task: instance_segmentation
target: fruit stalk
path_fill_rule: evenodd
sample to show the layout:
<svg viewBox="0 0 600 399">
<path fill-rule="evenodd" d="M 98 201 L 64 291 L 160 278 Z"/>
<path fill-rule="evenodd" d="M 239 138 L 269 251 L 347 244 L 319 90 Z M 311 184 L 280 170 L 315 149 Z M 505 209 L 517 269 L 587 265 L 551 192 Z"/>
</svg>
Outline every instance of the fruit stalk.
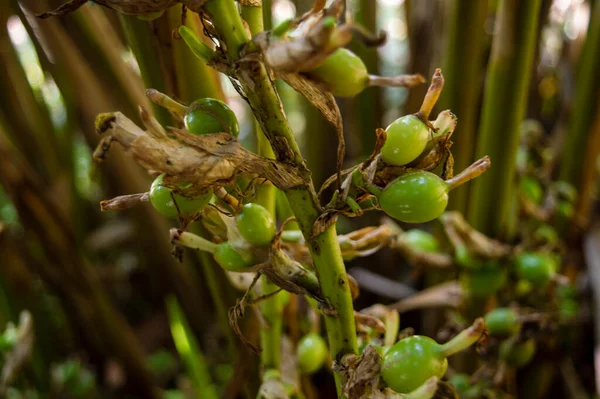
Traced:
<svg viewBox="0 0 600 399">
<path fill-rule="evenodd" d="M 455 337 L 448 342 L 440 346 L 440 354 L 444 357 L 448 357 L 469 347 L 475 343 L 481 338 L 485 328 L 485 323 L 483 318 L 477 318 L 471 326 L 461 332 Z"/>
<path fill-rule="evenodd" d="M 306 185 L 290 189 L 285 191 L 300 227 L 309 246 L 314 265 L 318 272 L 322 293 L 335 311 L 325 317 L 329 340 L 331 356 L 335 359 L 347 353 L 357 353 L 357 347 L 354 314 L 350 289 L 334 225 L 327 228 L 321 233 L 313 237 L 313 227 L 322 210 L 316 200 L 314 187 L 310 179 L 310 173 L 306 167 L 293 133 L 284 113 L 277 93 L 265 67 L 260 63 L 245 63 L 237 70 L 236 74 L 252 108 L 279 161 L 287 163 L 293 163 L 306 178 Z M 248 39 L 245 35 L 242 23 L 233 0 L 209 0 L 203 7 L 211 19 L 219 35 L 226 45 L 229 62 L 236 62 L 239 58 L 239 52 Z M 337 388 L 340 393 L 340 377 L 336 374 Z"/>
<path fill-rule="evenodd" d="M 495 167 L 475 181 L 469 196 L 468 220 L 472 226 L 483 233 L 496 238 L 508 235 L 508 222 L 510 218 L 510 206 L 515 195 L 515 170 L 520 131 L 519 127 L 524 115 L 533 61 L 535 57 L 535 43 L 541 0 L 523 2 L 516 0 L 504 0 L 499 2 L 497 25 L 499 29 L 494 38 L 487 76 L 479 138 L 477 142 L 476 157 L 487 155 L 494 161 Z M 502 187 L 500 194 L 497 187 Z"/>
</svg>

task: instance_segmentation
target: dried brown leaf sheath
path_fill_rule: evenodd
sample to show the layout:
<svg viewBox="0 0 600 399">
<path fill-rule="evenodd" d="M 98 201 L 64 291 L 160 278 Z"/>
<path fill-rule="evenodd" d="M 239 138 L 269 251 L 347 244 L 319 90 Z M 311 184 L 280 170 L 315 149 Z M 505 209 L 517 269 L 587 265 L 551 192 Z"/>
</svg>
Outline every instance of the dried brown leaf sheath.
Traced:
<svg viewBox="0 0 600 399">
<path fill-rule="evenodd" d="M 116 141 L 132 154 L 135 160 L 146 169 L 167 174 L 172 177 L 173 182 L 184 181 L 192 183 L 195 191 L 204 191 L 207 187 L 221 186 L 232 183 L 237 174 L 246 173 L 257 175 L 268 179 L 279 188 L 284 190 L 304 185 L 305 181 L 293 167 L 254 154 L 248 151 L 232 136 L 226 133 L 220 133 L 197 136 L 183 130 L 172 128 L 173 137 L 169 137 L 162 131 L 150 128 L 145 132 L 120 112 L 99 115 L 96 121 L 97 132 L 104 136 L 94 153 L 94 159 L 103 160 L 112 142 Z"/>
</svg>

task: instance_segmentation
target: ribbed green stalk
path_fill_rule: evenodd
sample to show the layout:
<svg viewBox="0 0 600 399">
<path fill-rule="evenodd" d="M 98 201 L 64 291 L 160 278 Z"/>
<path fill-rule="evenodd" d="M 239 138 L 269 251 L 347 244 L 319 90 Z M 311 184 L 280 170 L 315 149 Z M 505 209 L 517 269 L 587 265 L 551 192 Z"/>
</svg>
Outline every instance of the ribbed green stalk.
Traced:
<svg viewBox="0 0 600 399">
<path fill-rule="evenodd" d="M 322 291 L 332 308 L 333 312 L 325 317 L 332 359 L 336 359 L 346 353 L 357 353 L 357 346 L 352 301 L 347 277 L 334 226 L 327 228 L 324 232 L 313 238 L 313 225 L 322 211 L 315 201 L 314 190 L 310 181 L 310 174 L 305 166 L 293 133 L 284 113 L 277 92 L 263 64 L 255 64 L 250 68 L 239 68 L 236 74 L 252 108 L 279 161 L 294 164 L 307 179 L 307 186 L 287 190 L 286 194 L 308 244 L 320 280 Z M 225 41 L 230 61 L 236 61 L 239 57 L 239 51 L 248 40 L 243 32 L 242 22 L 235 9 L 235 2 L 231 0 L 208 0 L 204 7 L 215 26 L 221 38 Z M 336 373 L 339 388 L 339 377 Z"/>
<path fill-rule="evenodd" d="M 599 101 L 598 94 L 600 87 L 600 73 L 598 73 L 598 61 L 600 57 L 600 3 L 592 2 L 594 6 L 591 11 L 588 32 L 580 57 L 576 75 L 575 96 L 565 143 L 563 156 L 561 162 L 560 179 L 567 181 L 579 189 L 582 174 L 583 162 L 582 152 L 584 151 L 590 128 L 597 108 L 595 104 Z"/>
<path fill-rule="evenodd" d="M 261 339 L 261 364 L 263 371 L 270 369 L 280 369 L 281 359 L 281 337 L 283 326 L 283 308 L 280 297 L 276 295 L 261 302 L 260 307 L 262 316 L 266 324 L 260 331 Z M 263 30 L 263 9 L 256 1 L 251 2 L 240 0 L 242 17 L 248 25 L 253 36 L 257 34 Z M 275 205 L 276 187 L 268 182 L 257 189 L 255 202 L 267 208 L 275 220 L 276 217 L 276 209 Z M 265 157 L 274 158 L 274 153 L 268 141 L 261 130 L 259 124 L 255 121 L 255 126 L 258 154 Z M 278 287 L 264 276 L 261 281 L 261 294 L 266 295 L 277 291 Z"/>
<path fill-rule="evenodd" d="M 482 74 L 484 70 L 484 62 L 483 57 L 486 43 L 484 27 L 489 3 L 485 0 L 475 2 L 464 0 L 453 1 L 452 20 L 449 32 L 444 65 L 445 86 L 440 99 L 440 109 L 449 109 L 459 117 L 459 123 L 453 138 L 454 143 L 452 150 L 455 161 L 454 167 L 456 171 L 461 171 L 473 162 L 474 158 Z M 449 208 L 464 213 L 466 210 L 469 185 L 463 185 L 452 192 L 450 197 Z"/>
<path fill-rule="evenodd" d="M 371 87 L 358 94 L 351 102 L 352 114 L 354 123 L 346 124 L 351 130 L 349 137 L 357 137 L 360 141 L 360 148 L 358 148 L 354 155 L 362 155 L 367 156 L 372 153 L 375 143 L 376 136 L 375 129 L 380 127 L 382 110 L 381 89 L 377 87 Z M 370 0 L 360 0 L 358 8 L 354 14 L 356 24 L 364 27 L 371 32 L 377 32 L 377 2 Z M 352 49 L 364 62 L 370 74 L 379 74 L 379 62 L 377 49 L 371 48 L 367 48 L 362 42 L 355 40 L 353 44 Z"/>
<path fill-rule="evenodd" d="M 166 87 L 158 59 L 158 54 L 153 43 L 152 32 L 150 28 L 149 22 L 141 20 L 134 16 L 130 16 L 119 14 L 119 17 L 126 35 L 127 41 L 136 59 L 146 88 L 153 88 L 162 92 L 167 92 Z M 159 122 L 164 125 L 171 125 L 171 116 L 167 110 L 157 105 L 153 105 L 154 115 Z"/>
<path fill-rule="evenodd" d="M 12 142 L 18 147 L 20 151 L 44 178 L 48 182 L 60 173 L 61 164 L 60 153 L 52 123 L 47 109 L 44 103 L 38 99 L 29 82 L 8 34 L 7 21 L 11 11 L 8 3 L 3 3 L 0 7 L 0 91 L 3 95 L 0 99 L 0 109 L 7 124 L 7 133 L 11 135 Z"/>
<path fill-rule="evenodd" d="M 506 238 L 511 198 L 515 195 L 515 179 L 516 157 L 519 139 L 520 124 L 524 116 L 534 54 L 540 0 L 533 0 L 524 2 L 516 0 L 503 0 L 499 2 L 498 16 L 496 21 L 497 31 L 492 46 L 492 51 L 487 74 L 482 116 L 477 144 L 476 158 L 489 154 L 493 166 L 483 175 L 474 181 L 469 198 L 468 220 L 473 227 L 490 236 Z"/>
<path fill-rule="evenodd" d="M 190 328 L 182 310 L 174 296 L 169 296 L 166 300 L 166 306 L 168 313 L 171 332 L 177 350 L 188 370 L 194 390 L 198 398 L 217 399 L 218 395 L 215 386 L 212 382 L 208 367 L 200 348 Z"/>
</svg>

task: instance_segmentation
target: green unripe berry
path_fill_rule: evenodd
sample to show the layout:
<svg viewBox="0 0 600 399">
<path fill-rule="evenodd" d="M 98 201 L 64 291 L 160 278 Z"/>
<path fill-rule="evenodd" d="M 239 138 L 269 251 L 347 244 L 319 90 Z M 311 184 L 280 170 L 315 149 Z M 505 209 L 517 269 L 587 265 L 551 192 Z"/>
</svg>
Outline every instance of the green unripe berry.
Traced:
<svg viewBox="0 0 600 399">
<path fill-rule="evenodd" d="M 431 234 L 422 230 L 418 229 L 413 229 L 406 232 L 401 238 L 412 247 L 423 252 L 439 252 L 439 244 L 436 238 Z"/>
<path fill-rule="evenodd" d="M 237 217 L 237 226 L 240 233 L 248 242 L 254 245 L 261 246 L 270 244 L 276 234 L 276 228 L 275 223 L 269 211 L 261 205 L 254 203 L 250 203 L 243 205 L 241 212 Z"/>
<path fill-rule="evenodd" d="M 466 245 L 458 245 L 455 249 L 454 257 L 456 264 L 467 269 L 481 269 L 484 262 L 472 255 L 469 249 Z"/>
<path fill-rule="evenodd" d="M 453 385 L 458 392 L 462 394 L 472 387 L 471 382 L 470 383 L 471 378 L 469 375 L 460 373 L 454 375 L 450 378 L 449 378 L 448 382 Z"/>
<path fill-rule="evenodd" d="M 500 359 L 510 366 L 518 368 L 525 366 L 533 359 L 536 349 L 536 343 L 534 339 L 529 339 L 522 342 L 515 342 L 511 338 L 502 342 L 499 349 Z"/>
<path fill-rule="evenodd" d="M 525 176 L 521 178 L 519 183 L 520 191 L 524 196 L 536 204 L 540 204 L 543 198 L 544 193 L 541 185 L 539 181 L 529 176 Z"/>
<path fill-rule="evenodd" d="M 188 109 L 184 117 L 184 123 L 187 130 L 193 134 L 200 135 L 223 132 L 228 133 L 236 137 L 239 135 L 239 123 L 233 111 L 222 101 L 212 98 L 203 98 L 193 102 Z"/>
<path fill-rule="evenodd" d="M 448 184 L 436 175 L 432 173 L 424 171 L 417 171 L 400 176 L 388 184 L 379 196 L 379 203 L 383 211 L 390 216 L 400 221 L 408 223 L 424 223 L 437 218 L 444 212 L 448 203 Z"/>
<path fill-rule="evenodd" d="M 518 315 L 516 311 L 510 308 L 496 308 L 486 314 L 484 318 L 486 326 L 490 334 L 494 336 L 500 336 L 513 335 L 519 331 L 521 326 L 518 320 Z"/>
<path fill-rule="evenodd" d="M 413 115 L 408 115 L 397 119 L 389 125 L 386 129 L 387 138 L 381 152 L 382 159 L 388 164 L 398 166 L 406 165 L 416 159 L 424 150 L 429 139 L 430 133 L 429 128 L 417 117 Z"/>
<path fill-rule="evenodd" d="M 470 271 L 461 274 L 461 281 L 470 296 L 476 298 L 486 298 L 493 295 L 505 285 L 507 281 L 507 275 L 506 270 L 492 260 L 482 265 L 480 269 Z"/>
<path fill-rule="evenodd" d="M 441 378 L 445 373 L 447 369 L 448 363 L 446 358 L 440 354 L 440 345 L 434 340 L 425 336 L 412 336 L 400 340 L 387 351 L 384 356 L 381 368 L 381 375 L 390 388 L 399 393 L 405 393 L 410 392 L 422 385 L 425 381 L 434 376 Z"/>
<path fill-rule="evenodd" d="M 300 339 L 297 348 L 297 360 L 300 371 L 305 374 L 311 374 L 319 370 L 323 366 L 328 355 L 328 350 L 324 339 L 319 334 L 313 333 L 309 333 Z"/>
<path fill-rule="evenodd" d="M 575 208 L 571 202 L 563 200 L 559 200 L 556 209 L 556 211 L 559 217 L 565 220 L 568 220 L 572 218 L 575 213 Z"/>
<path fill-rule="evenodd" d="M 369 76 L 367 69 L 362 59 L 352 52 L 344 48 L 340 48 L 334 52 L 328 57 L 317 67 L 308 73 L 309 76 L 325 83 L 334 95 L 342 97 L 352 97 L 358 94 L 368 86 Z"/>
<path fill-rule="evenodd" d="M 217 245 L 213 254 L 214 258 L 223 269 L 234 272 L 244 271 L 246 269 L 254 265 L 249 257 L 244 256 L 237 251 L 233 247 L 229 242 L 224 242 Z"/>
<path fill-rule="evenodd" d="M 537 286 L 542 286 L 549 282 L 555 274 L 557 266 L 554 258 L 547 254 L 542 254 L 531 252 L 524 252 L 515 259 L 516 270 L 519 277 Z"/>
<path fill-rule="evenodd" d="M 149 195 L 152 206 L 160 213 L 164 216 L 173 218 L 178 217 L 177 206 L 182 216 L 190 216 L 199 212 L 208 204 L 212 196 L 212 189 L 198 197 L 194 198 L 185 197 L 178 194 L 171 195 L 172 191 L 169 187 L 162 186 L 165 174 L 160 174 L 153 182 L 151 186 Z M 173 196 L 177 204 L 173 201 Z"/>
<path fill-rule="evenodd" d="M 579 310 L 579 303 L 575 300 L 570 298 L 566 298 L 559 301 L 558 309 L 559 313 L 559 320 L 561 323 L 565 323 L 573 321 L 577 317 Z"/>
</svg>

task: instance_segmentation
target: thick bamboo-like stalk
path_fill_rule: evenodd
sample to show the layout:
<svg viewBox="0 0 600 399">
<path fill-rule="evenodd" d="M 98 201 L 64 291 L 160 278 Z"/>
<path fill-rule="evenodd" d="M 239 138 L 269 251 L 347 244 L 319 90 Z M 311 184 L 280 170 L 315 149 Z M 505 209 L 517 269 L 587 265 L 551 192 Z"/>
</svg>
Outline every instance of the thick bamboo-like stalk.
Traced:
<svg viewBox="0 0 600 399">
<path fill-rule="evenodd" d="M 283 308 L 278 294 L 261 302 L 260 307 L 262 317 L 266 325 L 261 330 L 261 364 L 263 371 L 270 369 L 280 369 L 281 359 L 281 337 L 283 326 Z M 240 1 L 242 17 L 248 25 L 253 36 L 264 30 L 263 17 L 263 9 L 259 1 Z M 268 182 L 257 189 L 255 202 L 265 207 L 275 220 L 276 210 L 275 204 L 276 196 L 276 187 Z M 255 128 L 258 150 L 258 154 L 270 158 L 274 158 L 274 153 L 268 141 L 261 130 L 259 124 L 255 121 Z M 273 283 L 263 276 L 261 283 L 261 295 L 267 295 L 278 290 L 278 286 Z"/>
<path fill-rule="evenodd" d="M 449 109 L 459 117 L 459 123 L 453 138 L 454 144 L 452 148 L 455 162 L 454 167 L 459 171 L 464 169 L 474 161 L 475 148 L 480 95 L 481 93 L 484 68 L 484 52 L 486 44 L 484 27 L 488 8 L 488 0 L 473 2 L 465 0 L 458 0 L 452 3 L 452 21 L 449 30 L 448 41 L 445 51 L 444 71 L 445 79 L 445 84 L 440 101 L 440 109 Z M 469 185 L 465 185 L 453 191 L 450 197 L 449 208 L 464 213 L 466 210 Z"/>
<path fill-rule="evenodd" d="M 334 226 L 329 227 L 323 232 L 313 237 L 313 227 L 322 210 L 316 202 L 314 188 L 290 126 L 284 113 L 277 93 L 266 69 L 262 63 L 256 63 L 250 68 L 240 68 L 236 74 L 252 108 L 279 161 L 294 164 L 307 180 L 307 186 L 290 189 L 285 192 L 287 196 L 308 244 L 315 267 L 318 273 L 322 291 L 331 308 L 325 318 L 329 339 L 331 357 L 336 359 L 347 353 L 357 353 L 357 347 L 354 314 L 350 289 Z M 239 52 L 248 39 L 244 32 L 243 25 L 233 0 L 208 0 L 203 7 L 213 22 L 218 33 L 227 46 L 227 55 L 230 61 L 239 60 Z M 340 379 L 336 373 L 336 379 L 340 388 Z M 280 145 L 284 140 L 287 145 Z"/>
<path fill-rule="evenodd" d="M 492 46 L 492 50 L 487 73 L 482 116 L 477 143 L 476 158 L 486 155 L 490 156 L 493 165 L 487 173 L 475 180 L 470 190 L 469 205 L 467 213 L 469 222 L 476 229 L 490 236 L 506 238 L 511 199 L 516 195 L 515 180 L 516 156 L 519 142 L 520 124 L 524 116 L 534 54 L 540 0 L 523 2 L 516 0 L 501 0 L 498 5 L 497 30 Z"/>
<path fill-rule="evenodd" d="M 28 81 L 23 67 L 11 42 L 8 32 L 7 21 L 12 12 L 8 4 L 3 2 L 0 6 L 0 91 L 2 95 L 0 99 L 0 108 L 6 123 L 5 130 L 10 136 L 12 141 L 47 182 L 51 181 L 51 176 L 59 175 L 62 164 L 60 148 L 57 144 L 54 129 L 47 109 L 44 103 L 38 100 Z"/>
<path fill-rule="evenodd" d="M 367 156 L 372 153 L 375 143 L 376 136 L 375 129 L 380 127 L 382 110 L 381 92 L 381 88 L 376 87 L 372 87 L 365 90 L 353 98 L 349 106 L 352 110 L 353 119 L 350 119 L 351 123 L 346 123 L 350 133 L 349 137 L 354 137 L 359 138 L 359 143 L 360 147 L 355 151 L 353 155 L 360 155 Z M 371 32 L 377 32 L 377 2 L 370 0 L 360 0 L 358 9 L 354 12 L 356 24 L 364 27 Z M 370 74 L 379 75 L 379 62 L 377 49 L 368 48 L 358 40 L 353 43 L 352 49 L 364 62 Z"/>
<path fill-rule="evenodd" d="M 169 81 L 164 78 L 159 55 L 154 41 L 155 39 L 151 27 L 151 23 L 137 19 L 136 17 L 119 14 L 122 25 L 126 35 L 127 41 L 136 59 L 146 88 L 153 88 L 161 92 L 171 94 Z M 167 110 L 157 105 L 153 105 L 153 112 L 157 120 L 164 125 L 171 125 L 171 117 Z"/>
<path fill-rule="evenodd" d="M 561 160 L 560 179 L 568 182 L 579 189 L 581 183 L 584 157 L 580 156 L 585 148 L 590 128 L 597 109 L 596 105 L 600 102 L 598 95 L 600 88 L 600 75 L 598 71 L 598 61 L 600 57 L 600 5 L 596 1 L 591 11 L 588 31 L 577 68 L 576 77 L 575 96 L 572 108 L 563 155 Z"/>
<path fill-rule="evenodd" d="M 581 173 L 578 196 L 575 215 L 573 221 L 576 228 L 583 230 L 589 226 L 591 213 L 594 201 L 595 188 L 598 180 L 598 160 L 600 156 L 600 101 L 597 101 L 595 117 L 592 125 L 590 126 L 589 133 L 585 146 L 584 154 L 582 158 L 583 166 Z M 600 98 L 600 90 L 598 90 L 596 98 Z"/>
</svg>

